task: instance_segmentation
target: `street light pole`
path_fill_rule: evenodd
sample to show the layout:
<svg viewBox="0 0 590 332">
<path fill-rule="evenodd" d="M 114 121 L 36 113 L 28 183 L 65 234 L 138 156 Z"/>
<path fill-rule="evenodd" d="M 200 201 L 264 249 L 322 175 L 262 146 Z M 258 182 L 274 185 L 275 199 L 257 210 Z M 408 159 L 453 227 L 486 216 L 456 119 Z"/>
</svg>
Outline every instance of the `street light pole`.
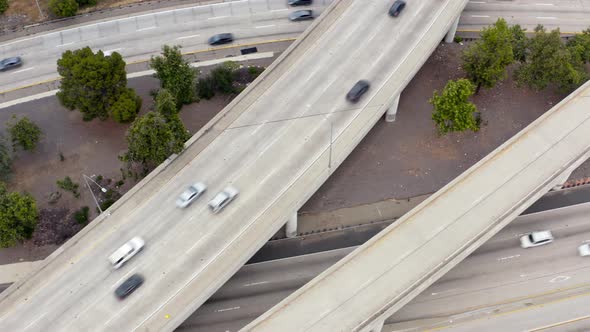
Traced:
<svg viewBox="0 0 590 332">
<path fill-rule="evenodd" d="M 82 175 L 87 187 L 88 187 L 100 213 L 101 215 L 103 212 L 98 201 L 93 192 L 87 180 L 88 179 L 94 183 L 100 188 L 103 193 L 107 193 L 107 189 L 101 186 L 95 181 L 90 177 L 89 177 L 84 174 L 82 174 Z"/>
</svg>

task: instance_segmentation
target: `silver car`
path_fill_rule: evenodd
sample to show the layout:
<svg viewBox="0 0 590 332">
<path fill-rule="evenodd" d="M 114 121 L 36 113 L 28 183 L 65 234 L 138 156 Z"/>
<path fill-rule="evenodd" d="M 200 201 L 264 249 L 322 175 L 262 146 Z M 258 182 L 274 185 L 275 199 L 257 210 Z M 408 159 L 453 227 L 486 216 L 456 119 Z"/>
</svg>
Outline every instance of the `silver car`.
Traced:
<svg viewBox="0 0 590 332">
<path fill-rule="evenodd" d="M 213 213 L 217 213 L 220 211 L 236 197 L 240 193 L 236 188 L 232 186 L 228 186 L 221 192 L 216 195 L 208 204 Z"/>
<path fill-rule="evenodd" d="M 195 200 L 199 197 L 205 192 L 207 187 L 204 183 L 198 182 L 188 187 L 177 199 L 176 202 L 177 207 L 184 208 L 191 204 Z"/>
<path fill-rule="evenodd" d="M 142 249 L 145 243 L 143 239 L 139 237 L 134 237 L 122 246 L 109 256 L 108 261 L 113 265 L 114 269 L 120 268 L 123 264 L 134 256 L 138 252 Z"/>
<path fill-rule="evenodd" d="M 551 243 L 554 239 L 552 233 L 549 231 L 537 231 L 523 236 L 520 238 L 521 248 L 527 248 L 534 247 Z"/>
</svg>

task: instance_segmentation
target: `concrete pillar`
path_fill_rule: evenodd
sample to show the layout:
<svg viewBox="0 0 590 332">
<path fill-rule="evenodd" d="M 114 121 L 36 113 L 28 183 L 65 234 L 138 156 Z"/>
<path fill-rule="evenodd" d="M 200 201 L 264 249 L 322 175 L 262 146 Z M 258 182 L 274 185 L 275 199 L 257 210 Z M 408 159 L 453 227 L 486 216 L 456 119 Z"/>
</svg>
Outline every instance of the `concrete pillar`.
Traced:
<svg viewBox="0 0 590 332">
<path fill-rule="evenodd" d="M 399 101 L 400 96 L 398 95 L 393 102 L 391 106 L 387 109 L 385 119 L 386 122 L 394 122 L 395 120 L 398 107 Z"/>
<path fill-rule="evenodd" d="M 285 231 L 286 235 L 288 238 L 292 238 L 297 236 L 297 211 L 293 213 L 293 214 L 287 221 L 286 225 L 285 226 Z"/>
<path fill-rule="evenodd" d="M 458 25 L 459 21 L 459 17 L 457 17 L 457 18 L 447 33 L 444 40 L 447 43 L 453 43 L 456 32 Z"/>
<path fill-rule="evenodd" d="M 381 318 L 376 320 L 375 321 L 366 327 L 361 330 L 360 332 L 381 332 L 383 328 L 385 320 Z"/>
</svg>

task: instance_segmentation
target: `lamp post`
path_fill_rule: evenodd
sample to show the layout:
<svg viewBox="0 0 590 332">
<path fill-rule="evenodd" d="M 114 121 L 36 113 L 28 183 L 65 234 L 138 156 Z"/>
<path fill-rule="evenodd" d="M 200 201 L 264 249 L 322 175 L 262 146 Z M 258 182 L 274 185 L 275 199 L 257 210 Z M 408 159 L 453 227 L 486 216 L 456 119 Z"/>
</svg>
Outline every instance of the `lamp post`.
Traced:
<svg viewBox="0 0 590 332">
<path fill-rule="evenodd" d="M 93 192 L 87 180 L 88 179 L 98 186 L 104 194 L 105 193 L 107 192 L 107 189 L 101 186 L 94 180 L 90 177 L 84 174 L 82 174 L 82 175 L 87 187 L 88 187 L 100 213 L 101 215 L 103 212 L 98 201 Z"/>
</svg>

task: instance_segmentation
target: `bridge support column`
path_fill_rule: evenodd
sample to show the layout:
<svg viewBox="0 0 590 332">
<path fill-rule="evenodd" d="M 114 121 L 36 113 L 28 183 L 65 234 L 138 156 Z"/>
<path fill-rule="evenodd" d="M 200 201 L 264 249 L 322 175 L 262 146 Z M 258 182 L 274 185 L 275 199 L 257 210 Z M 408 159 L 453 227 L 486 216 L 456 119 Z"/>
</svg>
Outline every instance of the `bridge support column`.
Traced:
<svg viewBox="0 0 590 332">
<path fill-rule="evenodd" d="M 456 32 L 458 25 L 459 21 L 459 17 L 457 17 L 457 18 L 447 33 L 444 40 L 446 44 L 447 43 L 453 43 Z"/>
<path fill-rule="evenodd" d="M 388 109 L 387 109 L 385 117 L 385 121 L 388 122 L 394 122 L 396 117 L 397 109 L 398 111 L 399 100 L 400 96 L 398 95 Z"/>
<path fill-rule="evenodd" d="M 297 211 L 295 211 L 292 216 L 288 219 L 286 224 L 285 227 L 285 231 L 286 235 L 288 238 L 292 238 L 297 236 Z"/>
<path fill-rule="evenodd" d="M 361 330 L 359 331 L 362 332 L 381 332 L 383 328 L 385 320 L 386 319 L 380 318 Z"/>
</svg>

